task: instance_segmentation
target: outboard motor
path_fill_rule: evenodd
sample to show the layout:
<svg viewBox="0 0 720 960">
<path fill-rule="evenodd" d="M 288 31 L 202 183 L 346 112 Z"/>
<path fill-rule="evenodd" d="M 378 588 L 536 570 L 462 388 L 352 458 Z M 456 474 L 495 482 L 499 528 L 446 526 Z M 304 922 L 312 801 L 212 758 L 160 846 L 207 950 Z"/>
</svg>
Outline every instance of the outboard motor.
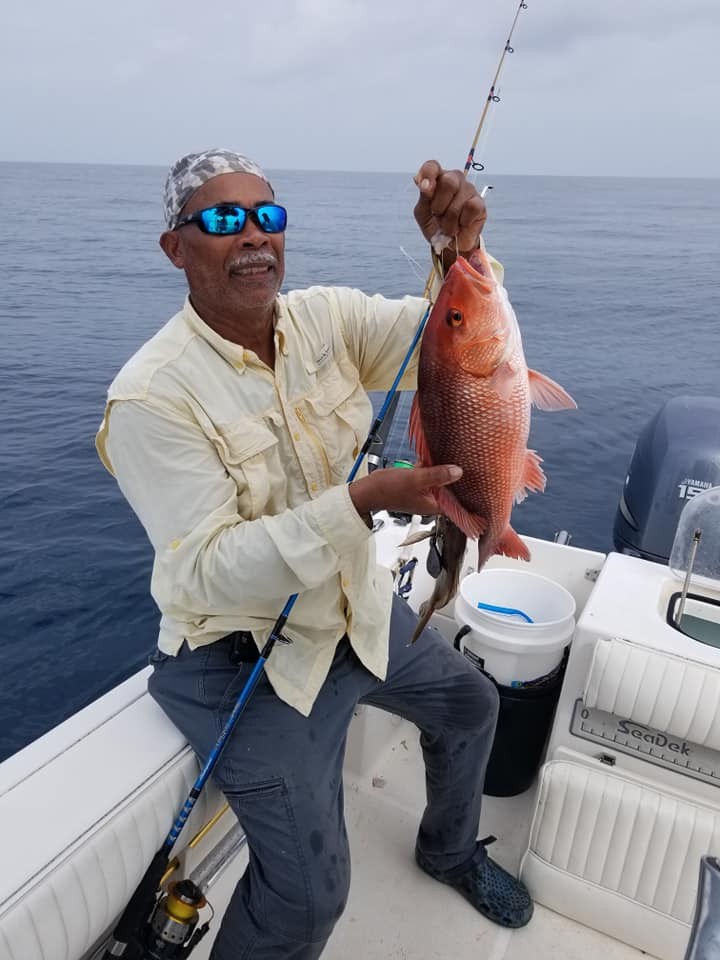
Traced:
<svg viewBox="0 0 720 960">
<path fill-rule="evenodd" d="M 614 544 L 617 551 L 661 563 L 668 563 L 680 515 L 687 500 L 711 487 L 720 486 L 720 398 L 706 397 L 678 397 L 667 402 L 640 433 L 631 462 L 616 516 L 613 534 Z"/>
</svg>

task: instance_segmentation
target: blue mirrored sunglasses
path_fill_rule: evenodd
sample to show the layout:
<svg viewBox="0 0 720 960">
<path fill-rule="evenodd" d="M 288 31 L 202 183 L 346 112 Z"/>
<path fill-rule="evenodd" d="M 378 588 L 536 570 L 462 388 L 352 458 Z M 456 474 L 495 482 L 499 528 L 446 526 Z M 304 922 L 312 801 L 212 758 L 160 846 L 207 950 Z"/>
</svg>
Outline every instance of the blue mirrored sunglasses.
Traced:
<svg viewBox="0 0 720 960">
<path fill-rule="evenodd" d="M 247 222 L 248 217 L 265 233 L 280 233 L 285 231 L 287 224 L 287 212 L 285 208 L 275 203 L 264 203 L 252 208 L 246 208 L 232 204 L 220 204 L 196 212 L 181 219 L 176 225 L 175 229 L 195 222 L 202 232 L 213 235 L 232 235 L 241 233 Z"/>
</svg>

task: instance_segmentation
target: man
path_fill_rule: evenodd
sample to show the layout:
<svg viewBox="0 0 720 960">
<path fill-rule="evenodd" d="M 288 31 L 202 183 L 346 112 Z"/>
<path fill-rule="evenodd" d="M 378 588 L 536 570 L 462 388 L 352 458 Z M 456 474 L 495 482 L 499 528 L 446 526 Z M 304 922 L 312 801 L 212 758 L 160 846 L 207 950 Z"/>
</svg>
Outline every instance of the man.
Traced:
<svg viewBox="0 0 720 960">
<path fill-rule="evenodd" d="M 213 960 L 309 960 L 319 957 L 346 902 L 351 869 L 343 813 L 342 765 L 347 729 L 357 703 L 373 704 L 417 723 L 427 770 L 427 805 L 419 829 L 415 857 L 422 870 L 454 887 L 488 918 L 510 927 L 527 924 L 533 908 L 525 887 L 489 859 L 477 836 L 483 781 L 499 703 L 494 686 L 433 630 L 427 628 L 414 646 L 408 644 L 416 619 L 407 605 L 393 595 L 390 573 L 375 564 L 370 513 L 383 508 L 425 514 L 438 509 L 430 489 L 456 480 L 462 471 L 451 465 L 405 470 L 378 470 L 347 485 L 346 478 L 372 420 L 366 391 L 389 387 L 426 305 L 419 297 L 395 302 L 346 289 L 317 287 L 282 295 L 286 215 L 260 166 L 241 155 L 216 149 L 182 158 L 168 172 L 164 201 L 167 228 L 159 242 L 171 262 L 186 274 L 190 294 L 182 310 L 126 364 L 111 386 L 97 442 L 100 455 L 143 524 L 155 550 L 151 590 L 163 616 L 149 691 L 203 759 L 207 757 L 288 595 L 299 594 L 285 631 L 292 644 L 275 646 L 259 684 L 214 774 L 247 833 L 250 861 L 227 910 L 213 950 Z M 462 175 L 431 161 L 419 168 L 416 219 L 428 240 L 440 232 L 453 238 L 460 254 L 475 248 L 485 217 L 484 203 Z M 414 386 L 416 360 L 401 386 Z"/>
</svg>

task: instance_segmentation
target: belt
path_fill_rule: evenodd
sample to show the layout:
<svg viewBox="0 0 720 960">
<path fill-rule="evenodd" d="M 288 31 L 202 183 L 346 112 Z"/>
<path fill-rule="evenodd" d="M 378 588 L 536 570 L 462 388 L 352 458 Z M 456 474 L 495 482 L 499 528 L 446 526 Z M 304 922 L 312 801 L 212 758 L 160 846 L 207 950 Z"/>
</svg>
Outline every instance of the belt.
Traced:
<svg viewBox="0 0 720 960">
<path fill-rule="evenodd" d="M 236 631 L 224 637 L 219 642 L 229 642 L 228 659 L 233 663 L 255 663 L 259 658 L 259 653 L 251 632 L 247 631 Z"/>
</svg>

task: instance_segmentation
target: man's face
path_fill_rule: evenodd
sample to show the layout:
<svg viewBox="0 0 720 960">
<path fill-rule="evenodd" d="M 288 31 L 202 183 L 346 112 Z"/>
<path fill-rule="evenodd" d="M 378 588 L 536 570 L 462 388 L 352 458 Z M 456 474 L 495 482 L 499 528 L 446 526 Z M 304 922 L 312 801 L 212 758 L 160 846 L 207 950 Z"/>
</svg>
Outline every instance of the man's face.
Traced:
<svg viewBox="0 0 720 960">
<path fill-rule="evenodd" d="M 207 235 L 194 223 L 163 234 L 160 241 L 164 251 L 175 265 L 185 271 L 193 303 L 200 314 L 231 315 L 271 306 L 280 288 L 284 274 L 284 234 L 266 234 L 248 217 L 241 234 L 226 236 Z M 218 204 L 227 203 L 249 208 L 274 199 L 270 188 L 264 180 L 252 174 L 238 172 L 216 176 L 197 190 L 182 210 L 182 217 Z"/>
</svg>

